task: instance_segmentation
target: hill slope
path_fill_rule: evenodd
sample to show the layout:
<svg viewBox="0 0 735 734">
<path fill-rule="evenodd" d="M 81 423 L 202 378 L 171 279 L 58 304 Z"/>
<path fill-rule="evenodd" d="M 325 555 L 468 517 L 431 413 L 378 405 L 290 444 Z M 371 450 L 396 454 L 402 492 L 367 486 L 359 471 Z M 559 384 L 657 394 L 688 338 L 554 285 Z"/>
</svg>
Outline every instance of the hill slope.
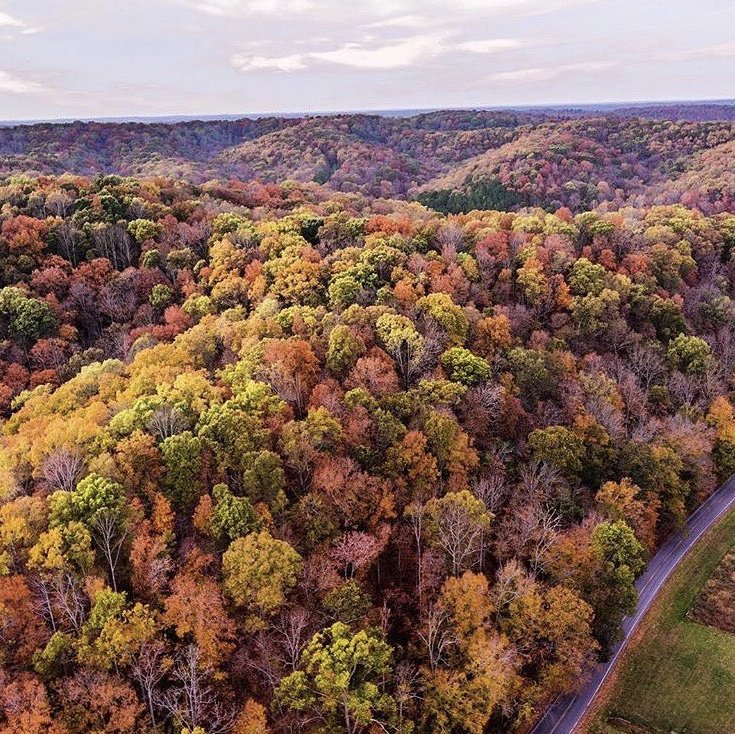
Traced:
<svg viewBox="0 0 735 734">
<path fill-rule="evenodd" d="M 696 107 L 630 108 L 599 113 L 448 111 L 401 117 L 356 114 L 309 117 L 174 123 L 93 123 L 49 124 L 0 128 L 0 175 L 39 173 L 118 174 L 128 176 L 175 176 L 193 182 L 233 178 L 246 181 L 277 182 L 289 179 L 326 185 L 330 190 L 381 197 L 420 198 L 428 203 L 451 210 L 465 210 L 485 201 L 474 189 L 489 186 L 501 197 L 488 203 L 511 209 L 533 204 L 552 210 L 565 206 L 576 212 L 600 206 L 616 209 L 626 205 L 681 202 L 701 206 L 706 212 L 729 211 L 733 208 L 727 155 L 735 134 L 732 121 L 672 121 L 687 113 L 694 119 L 714 117 L 728 118 L 733 108 L 722 104 Z"/>
</svg>

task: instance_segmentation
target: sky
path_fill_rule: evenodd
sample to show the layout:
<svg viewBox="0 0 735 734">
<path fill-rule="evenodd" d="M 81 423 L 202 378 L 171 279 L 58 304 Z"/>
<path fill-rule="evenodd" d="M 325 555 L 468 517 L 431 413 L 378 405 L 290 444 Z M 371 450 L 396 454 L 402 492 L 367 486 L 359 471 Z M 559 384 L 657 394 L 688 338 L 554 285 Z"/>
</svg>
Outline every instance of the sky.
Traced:
<svg viewBox="0 0 735 734">
<path fill-rule="evenodd" d="M 200 115 L 440 108 L 735 98 L 735 1 L 727 0 L 415 0 L 0 0 L 0 120 L 172 115 Z"/>
</svg>

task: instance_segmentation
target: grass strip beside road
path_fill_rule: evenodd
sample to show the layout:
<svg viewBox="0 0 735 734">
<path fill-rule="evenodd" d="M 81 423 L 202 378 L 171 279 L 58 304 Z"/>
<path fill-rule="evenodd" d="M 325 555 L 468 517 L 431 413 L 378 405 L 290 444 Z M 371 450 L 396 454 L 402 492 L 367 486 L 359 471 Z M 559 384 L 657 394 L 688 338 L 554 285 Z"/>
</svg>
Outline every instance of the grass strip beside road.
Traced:
<svg viewBox="0 0 735 734">
<path fill-rule="evenodd" d="M 735 636 L 700 624 L 690 619 L 688 614 L 702 588 L 724 556 L 735 546 L 735 510 L 730 510 L 694 547 L 668 581 L 637 630 L 618 664 L 617 671 L 600 694 L 596 718 L 582 730 L 594 734 L 652 734 L 676 732 L 683 734 L 735 734 Z"/>
</svg>

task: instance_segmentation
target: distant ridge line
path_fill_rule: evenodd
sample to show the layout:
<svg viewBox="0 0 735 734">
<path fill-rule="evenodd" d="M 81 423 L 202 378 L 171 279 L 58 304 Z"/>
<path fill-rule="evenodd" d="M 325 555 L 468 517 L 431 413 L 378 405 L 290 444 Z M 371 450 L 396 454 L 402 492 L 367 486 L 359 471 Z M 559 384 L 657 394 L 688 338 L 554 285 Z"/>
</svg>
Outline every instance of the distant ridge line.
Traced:
<svg viewBox="0 0 735 734">
<path fill-rule="evenodd" d="M 248 113 L 201 115 L 141 115 L 133 116 L 46 118 L 10 120 L 0 120 L 0 126 L 7 127 L 26 125 L 87 123 L 114 124 L 135 123 L 148 124 L 172 124 L 188 122 L 202 122 L 235 121 L 243 119 L 258 119 L 279 118 L 294 119 L 310 117 L 325 117 L 343 115 L 371 115 L 387 117 L 409 117 L 436 112 L 455 111 L 487 111 L 559 114 L 568 116 L 587 115 L 596 112 L 610 114 L 634 113 L 638 111 L 660 111 L 681 107 L 722 108 L 735 107 L 735 99 L 686 100 L 591 103 L 575 103 L 536 105 L 485 106 L 408 108 L 404 109 L 341 110 Z"/>
</svg>

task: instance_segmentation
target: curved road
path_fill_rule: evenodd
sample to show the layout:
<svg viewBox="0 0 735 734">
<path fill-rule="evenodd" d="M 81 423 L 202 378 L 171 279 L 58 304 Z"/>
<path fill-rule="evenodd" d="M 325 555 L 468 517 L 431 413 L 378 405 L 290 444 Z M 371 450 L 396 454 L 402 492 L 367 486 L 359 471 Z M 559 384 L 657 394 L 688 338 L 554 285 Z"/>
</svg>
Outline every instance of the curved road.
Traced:
<svg viewBox="0 0 735 734">
<path fill-rule="evenodd" d="M 570 734 L 577 732 L 582 719 L 587 712 L 633 633 L 667 579 L 696 541 L 711 528 L 716 521 L 729 509 L 735 506 L 735 477 L 731 477 L 688 518 L 685 531 L 673 533 L 653 557 L 636 583 L 639 599 L 636 612 L 623 620 L 623 638 L 613 649 L 609 662 L 598 664 L 587 684 L 578 693 L 559 696 L 533 729 L 531 734 Z"/>
</svg>

